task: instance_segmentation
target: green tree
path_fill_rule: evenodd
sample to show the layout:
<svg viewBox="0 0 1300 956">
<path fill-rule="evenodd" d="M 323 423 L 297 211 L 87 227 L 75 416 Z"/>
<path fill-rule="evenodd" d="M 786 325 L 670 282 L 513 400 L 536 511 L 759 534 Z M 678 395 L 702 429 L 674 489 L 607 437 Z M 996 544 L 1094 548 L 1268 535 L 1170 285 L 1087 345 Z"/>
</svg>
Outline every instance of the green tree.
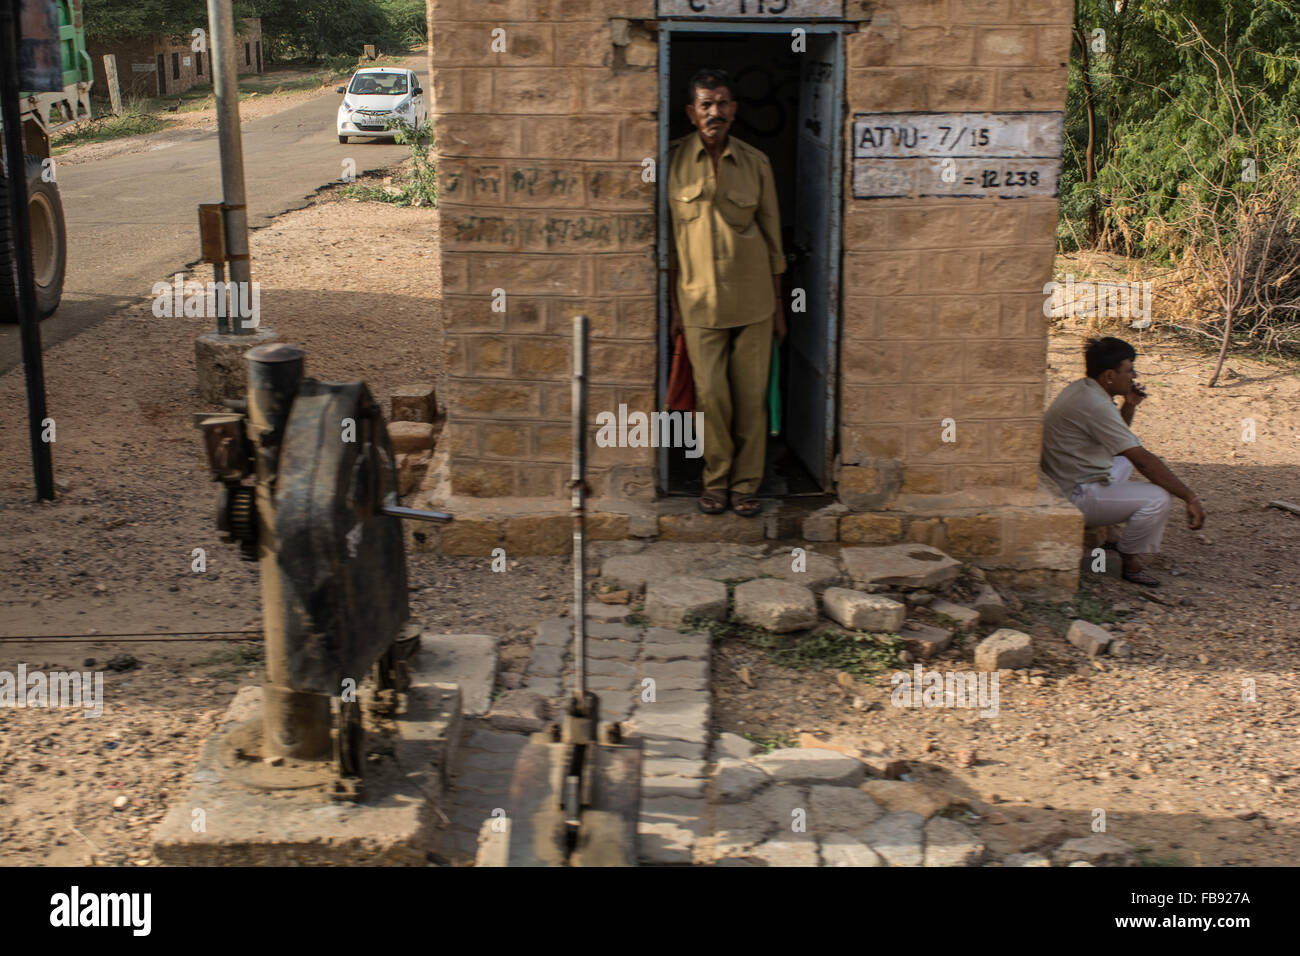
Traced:
<svg viewBox="0 0 1300 956">
<path fill-rule="evenodd" d="M 1290 118 L 1300 112 L 1300 11 L 1291 0 L 1076 0 L 1070 83 L 1067 104 L 1067 141 L 1061 187 L 1063 241 L 1134 254 L 1174 254 L 1180 237 L 1144 228 L 1152 214 L 1168 214 L 1189 188 L 1204 201 L 1203 178 L 1214 184 L 1238 175 L 1244 158 L 1263 164 L 1295 138 Z"/>
</svg>

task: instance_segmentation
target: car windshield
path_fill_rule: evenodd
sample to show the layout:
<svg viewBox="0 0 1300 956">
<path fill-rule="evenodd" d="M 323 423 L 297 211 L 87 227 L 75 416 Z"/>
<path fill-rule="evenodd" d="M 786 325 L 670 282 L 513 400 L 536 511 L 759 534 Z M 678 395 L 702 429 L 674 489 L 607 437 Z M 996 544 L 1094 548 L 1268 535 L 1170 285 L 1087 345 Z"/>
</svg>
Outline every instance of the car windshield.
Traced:
<svg viewBox="0 0 1300 956">
<path fill-rule="evenodd" d="M 390 73 L 368 73 L 355 75 L 350 86 L 349 93 L 357 95 L 401 95 L 407 93 L 407 79 L 404 74 Z"/>
</svg>

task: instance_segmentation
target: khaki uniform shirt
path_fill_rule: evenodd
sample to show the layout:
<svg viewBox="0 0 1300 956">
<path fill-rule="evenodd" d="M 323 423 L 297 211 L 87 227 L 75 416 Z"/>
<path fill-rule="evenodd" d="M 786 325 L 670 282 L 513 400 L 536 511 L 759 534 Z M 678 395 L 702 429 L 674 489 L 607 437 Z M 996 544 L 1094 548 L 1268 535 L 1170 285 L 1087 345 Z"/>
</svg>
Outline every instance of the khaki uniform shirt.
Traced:
<svg viewBox="0 0 1300 956">
<path fill-rule="evenodd" d="M 762 151 L 729 135 L 716 172 L 697 131 L 673 143 L 667 186 L 672 223 L 670 262 L 677 270 L 677 299 L 685 326 L 726 329 L 756 323 L 771 316 L 776 305 L 771 276 L 785 272 L 777 197 L 769 159 Z"/>
<path fill-rule="evenodd" d="M 1093 379 L 1085 377 L 1070 384 L 1058 395 L 1045 414 L 1041 463 L 1042 470 L 1069 496 L 1077 485 L 1093 482 L 1109 483 L 1109 472 L 1116 454 L 1142 445 L 1125 422 L 1111 396 Z"/>
</svg>

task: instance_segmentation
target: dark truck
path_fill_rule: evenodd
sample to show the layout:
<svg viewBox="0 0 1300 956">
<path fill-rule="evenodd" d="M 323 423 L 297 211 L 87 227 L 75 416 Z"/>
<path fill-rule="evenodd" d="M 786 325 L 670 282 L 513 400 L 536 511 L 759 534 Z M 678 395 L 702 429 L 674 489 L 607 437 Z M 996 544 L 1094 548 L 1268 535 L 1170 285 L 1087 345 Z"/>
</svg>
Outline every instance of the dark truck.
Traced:
<svg viewBox="0 0 1300 956">
<path fill-rule="evenodd" d="M 26 0 L 22 5 L 22 27 L 37 23 L 51 4 L 57 9 L 58 45 L 62 62 L 62 91 L 21 93 L 19 109 L 23 133 L 30 228 L 37 305 L 41 318 L 55 311 L 61 298 L 66 268 L 66 228 L 51 155 L 50 134 L 64 126 L 91 118 L 90 91 L 93 79 L 92 63 L 86 49 L 81 0 Z M 16 251 L 8 215 L 8 179 L 4 164 L 0 161 L 0 322 L 17 323 Z"/>
</svg>

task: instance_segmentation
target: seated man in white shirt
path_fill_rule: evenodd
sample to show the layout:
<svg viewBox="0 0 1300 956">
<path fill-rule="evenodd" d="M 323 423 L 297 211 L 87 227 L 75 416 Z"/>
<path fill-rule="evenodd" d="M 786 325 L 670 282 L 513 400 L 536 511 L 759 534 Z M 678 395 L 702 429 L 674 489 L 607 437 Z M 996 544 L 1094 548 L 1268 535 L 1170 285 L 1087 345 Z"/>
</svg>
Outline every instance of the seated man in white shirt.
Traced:
<svg viewBox="0 0 1300 956">
<path fill-rule="evenodd" d="M 1184 501 L 1190 530 L 1203 527 L 1205 513 L 1194 493 L 1155 455 L 1145 449 L 1130 428 L 1137 406 L 1147 397 L 1136 381 L 1134 347 L 1118 338 L 1089 339 L 1085 347 L 1086 377 L 1070 384 L 1057 397 L 1045 414 L 1041 466 L 1084 515 L 1088 527 L 1127 523 L 1116 545 L 1123 563 L 1123 578 L 1145 586 L 1158 586 L 1160 581 L 1144 570 L 1140 555 L 1158 553 L 1173 494 Z M 1152 484 L 1128 481 L 1135 466 Z M 1115 408 L 1115 396 L 1123 397 L 1122 408 Z"/>
</svg>

